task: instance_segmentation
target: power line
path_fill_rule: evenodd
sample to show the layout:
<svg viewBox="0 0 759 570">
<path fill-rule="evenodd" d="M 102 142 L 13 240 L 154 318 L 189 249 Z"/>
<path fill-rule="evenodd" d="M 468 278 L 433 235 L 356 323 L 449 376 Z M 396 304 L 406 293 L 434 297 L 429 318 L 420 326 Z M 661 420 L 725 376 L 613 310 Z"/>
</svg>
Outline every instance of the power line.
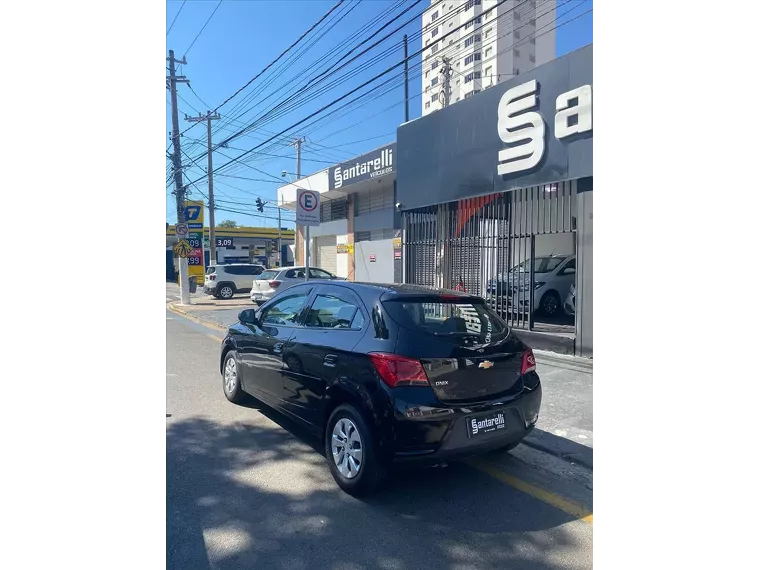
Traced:
<svg viewBox="0 0 759 570">
<path fill-rule="evenodd" d="M 273 65 L 294 47 L 314 29 L 328 16 L 345 1 L 343 0 L 339 0 L 334 6 L 313 25 L 285 50 L 281 53 L 260 72 L 257 74 L 242 87 L 213 110 L 217 111 L 251 84 L 256 79 L 264 73 Z"/>
<path fill-rule="evenodd" d="M 177 13 L 171 23 L 166 33 L 167 38 L 184 6 L 187 0 L 184 0 Z"/>
<path fill-rule="evenodd" d="M 255 122 L 251 125 L 249 125 L 239 133 L 234 133 L 236 134 L 231 136 L 233 137 L 227 137 L 226 141 L 230 140 L 235 137 L 238 136 L 242 136 L 242 134 L 245 134 L 250 131 L 251 128 L 258 126 Z M 364 26 L 364 27 L 354 34 L 355 37 L 370 27 L 370 23 Z M 314 81 L 320 77 L 320 75 L 325 75 L 326 71 L 320 74 L 315 76 L 311 79 L 305 79 L 305 81 L 309 81 L 309 83 Z M 338 61 L 339 61 L 346 58 L 352 51 L 356 49 L 356 48 L 351 49 L 348 53 L 343 55 Z M 302 95 L 308 90 L 304 87 L 300 92 L 295 94 L 295 98 L 299 95 Z M 285 104 L 289 101 L 293 99 L 292 95 L 291 97 L 285 100 L 286 101 L 282 101 L 277 105 L 280 106 Z M 338 49 L 340 48 L 334 48 L 324 57 L 328 57 Z M 394 6 L 389 9 L 385 11 L 385 13 L 389 13 L 394 9 L 395 9 L 397 5 L 400 5 L 400 1 L 396 6 Z M 275 105 L 275 108 L 269 111 L 268 114 L 270 114 L 278 109 Z M 360 43 L 364 43 L 370 39 L 371 39 L 371 37 L 365 40 Z M 393 22 L 391 21 L 381 28 L 381 29 Z M 328 61 L 324 63 L 328 66 L 331 65 Z M 260 119 L 256 122 L 260 123 L 262 119 Z M 273 93 L 268 96 L 271 97 L 274 93 Z M 405 10 L 404 9 L 404 14 L 407 10 L 409 9 Z M 376 32 L 372 35 L 376 35 L 377 32 Z M 283 111 L 278 114 L 283 114 Z M 267 122 L 271 122 L 272 119 L 271 119 Z M 322 89 L 323 93 L 324 89 Z M 264 100 L 266 99 L 265 97 Z M 260 105 L 260 100 L 259 103 Z M 291 107 L 293 106 L 292 104 Z M 242 115 L 237 115 L 240 116 Z"/>
<path fill-rule="evenodd" d="M 194 44 L 200 36 L 220 6 L 223 1 L 224 0 L 220 0 L 216 6 L 211 14 L 208 18 L 203 26 L 195 37 L 190 45 L 185 52 L 183 58 L 184 59 L 194 45 Z"/>
<path fill-rule="evenodd" d="M 340 101 L 359 90 L 363 87 L 373 82 L 403 64 L 403 61 L 394 65 L 365 82 L 361 85 L 353 90 L 319 109 L 305 118 L 277 134 L 279 136 L 296 127 Z M 220 167 L 220 169 L 227 167 L 234 162 L 239 162 L 241 158 L 263 146 L 266 143 L 262 143 L 253 148 Z M 564 22 L 555 28 L 560 27 L 592 11 L 592 7 L 590 10 L 585 12 L 570 20 Z M 442 40 L 448 35 L 456 31 L 466 24 L 462 24 L 456 28 L 441 37 L 440 40 Z M 512 49 L 528 39 L 526 37 L 523 41 L 513 45 L 498 53 L 503 53 L 509 49 Z M 414 57 L 422 53 L 428 47 L 424 47 L 409 57 Z M 351 102 L 345 105 L 345 107 L 367 95 L 366 93 L 355 99 Z M 493 9 L 499 5 L 504 3 L 506 0 L 500 2 L 483 13 L 483 14 Z M 384 83 L 386 84 L 396 78 L 392 78 Z M 517 7 L 513 7 L 510 11 Z"/>
</svg>

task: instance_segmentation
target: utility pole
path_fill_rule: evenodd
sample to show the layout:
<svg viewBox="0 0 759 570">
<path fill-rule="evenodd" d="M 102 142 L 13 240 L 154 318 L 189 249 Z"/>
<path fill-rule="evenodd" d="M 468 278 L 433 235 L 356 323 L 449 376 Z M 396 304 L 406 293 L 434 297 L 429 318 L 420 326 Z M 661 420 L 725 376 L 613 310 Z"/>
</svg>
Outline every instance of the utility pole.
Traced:
<svg viewBox="0 0 759 570">
<path fill-rule="evenodd" d="M 185 223 L 184 207 L 185 189 L 183 183 L 178 112 L 176 84 L 182 82 L 188 82 L 185 76 L 176 76 L 176 63 L 186 64 L 184 56 L 180 62 L 175 59 L 173 50 L 169 50 L 169 75 L 167 81 L 171 96 L 172 116 L 172 139 L 174 152 L 173 161 L 177 210 L 177 223 Z M 188 264 L 187 258 L 179 257 L 180 296 L 182 304 L 190 304 L 190 294 Z"/>
<path fill-rule="evenodd" d="M 309 281 L 310 263 L 310 226 L 305 226 L 305 236 L 304 240 L 305 250 L 304 262 L 305 268 L 305 280 Z M 296 149 L 296 181 L 301 178 L 301 151 L 302 145 L 305 141 L 305 138 L 297 138 L 291 143 Z"/>
<path fill-rule="evenodd" d="M 277 207 L 278 211 L 278 252 L 279 266 L 284 268 L 284 264 L 282 252 L 282 247 L 281 224 L 281 208 L 278 203 Z"/>
<path fill-rule="evenodd" d="M 206 115 L 200 115 L 197 117 L 191 117 L 185 116 L 185 120 L 192 122 L 207 122 L 208 175 L 208 197 L 209 219 L 209 248 L 211 252 L 209 262 L 209 266 L 215 266 L 217 262 L 217 254 L 215 230 L 215 205 L 213 191 L 213 173 L 212 150 L 212 144 L 211 121 L 221 119 L 218 113 L 212 113 L 208 110 Z"/>
<path fill-rule="evenodd" d="M 409 122 L 409 90 L 408 67 L 408 50 L 407 35 L 404 34 L 403 38 L 404 60 L 404 81 L 405 103 L 405 122 Z"/>
<path fill-rule="evenodd" d="M 445 56 L 441 57 L 442 63 L 441 71 L 440 72 L 442 76 L 442 84 L 441 88 L 442 92 L 442 107 L 444 108 L 449 105 L 451 96 L 450 80 L 451 74 L 451 68 L 450 59 Z"/>
</svg>

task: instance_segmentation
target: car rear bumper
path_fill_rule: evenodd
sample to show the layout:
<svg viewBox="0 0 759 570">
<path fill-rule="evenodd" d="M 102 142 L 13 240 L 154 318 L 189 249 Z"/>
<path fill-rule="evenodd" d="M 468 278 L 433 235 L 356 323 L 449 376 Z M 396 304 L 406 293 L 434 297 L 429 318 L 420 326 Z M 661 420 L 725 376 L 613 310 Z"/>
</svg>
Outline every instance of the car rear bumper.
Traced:
<svg viewBox="0 0 759 570">
<path fill-rule="evenodd" d="M 436 462 L 479 454 L 519 442 L 533 430 L 538 418 L 542 397 L 542 385 L 538 384 L 532 391 L 523 391 L 517 398 L 458 407 L 444 407 L 437 401 L 437 405 L 422 406 L 415 402 L 409 402 L 400 397 L 394 397 L 395 416 L 391 431 L 393 440 L 385 442 L 394 462 Z M 501 412 L 505 421 L 501 428 L 471 436 L 467 426 L 471 421 L 494 417 Z"/>
</svg>

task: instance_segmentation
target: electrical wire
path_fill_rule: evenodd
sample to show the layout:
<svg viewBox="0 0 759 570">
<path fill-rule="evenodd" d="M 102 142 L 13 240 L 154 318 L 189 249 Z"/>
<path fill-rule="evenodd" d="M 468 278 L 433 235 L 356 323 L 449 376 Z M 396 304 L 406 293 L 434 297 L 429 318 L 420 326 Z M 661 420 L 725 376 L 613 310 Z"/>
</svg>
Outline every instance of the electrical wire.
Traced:
<svg viewBox="0 0 759 570">
<path fill-rule="evenodd" d="M 273 175 L 271 175 L 262 171 L 265 175 L 269 176 L 274 179 L 278 182 L 281 182 Z M 310 115 L 301 121 L 301 123 L 307 120 L 315 115 L 316 113 Z M 413 57 L 417 55 L 418 55 L 424 51 L 424 47 L 423 49 L 411 56 L 409 57 Z M 237 157 L 234 159 L 231 161 L 240 162 L 240 158 L 244 155 L 239 156 L 241 157 Z M 333 104 L 342 99 L 343 99 L 349 95 L 350 95 L 350 93 L 348 94 L 337 100 L 332 103 Z M 578 18 L 592 11 L 592 9 L 588 11 L 576 17 Z M 563 23 L 563 24 L 560 25 L 564 25 L 570 21 L 571 21 L 577 18 L 573 18 L 573 19 Z M 266 143 L 263 143 L 257 147 L 255 148 L 260 148 L 264 144 Z M 246 153 L 249 153 L 256 149 L 251 149 L 250 151 L 246 151 Z M 278 136 L 284 132 L 286 131 L 282 131 L 282 133 L 277 133 L 279 134 L 274 136 Z M 297 126 L 297 124 L 290 127 L 290 129 L 294 128 L 294 126 Z M 444 35 L 440 40 L 444 39 L 446 36 Z M 489 25 L 493 22 L 488 22 L 487 26 L 488 25 Z M 421 92 L 419 95 L 413 96 L 415 97 L 421 95 Z M 351 93 L 352 93 L 356 91 L 357 90 L 353 90 Z M 502 52 L 507 50 L 505 50 L 504 50 L 501 52 L 498 53 L 504 53 Z M 270 137 L 269 141 L 273 140 Z M 397 67 L 397 65 L 392 68 L 390 69 Z M 318 111 L 316 112 L 318 113 L 322 110 Z M 220 167 L 223 168 L 224 168 L 224 166 Z M 522 43 L 524 42 L 520 42 L 520 44 Z M 400 103 L 402 104 L 402 100 Z M 346 107 L 349 105 L 345 105 Z M 359 88 L 356 89 L 360 89 L 360 86 Z M 324 109 L 323 107 L 322 111 Z M 285 129 L 288 130 L 290 130 L 289 129 Z M 268 179 L 267 182 L 269 182 Z M 513 45 L 512 48 L 514 47 Z M 388 71 L 387 69 L 386 72 Z"/>
<path fill-rule="evenodd" d="M 211 20 L 223 1 L 224 0 L 220 0 L 216 6 L 211 14 L 206 21 L 203 26 L 195 37 L 192 42 L 183 55 L 183 59 L 185 59 L 187 55 L 208 24 Z"/>
<path fill-rule="evenodd" d="M 186 2 L 188 0 L 184 0 L 181 5 L 177 13 L 171 23 L 166 33 L 167 38 L 174 25 Z"/>
<path fill-rule="evenodd" d="M 591 9 L 577 16 L 558 25 L 551 29 L 546 31 L 542 34 L 540 34 L 541 36 L 557 28 L 565 25 L 576 19 L 581 17 L 591 12 L 592 12 L 592 7 Z M 530 39 L 530 35 L 521 41 L 516 44 L 511 45 L 510 47 L 500 51 L 497 55 L 498 55 L 505 52 L 515 48 L 516 47 L 523 44 Z M 567 14 L 573 10 L 574 8 L 572 9 L 567 11 L 562 14 L 557 16 L 552 23 L 555 23 L 558 18 Z M 550 22 L 549 24 L 545 26 L 539 30 L 536 30 L 536 32 L 545 29 L 545 28 L 551 26 Z M 580 5 L 586 1 L 588 0 L 583 0 L 583 1 Z M 419 50 L 421 51 L 414 55 L 416 55 L 422 51 L 424 50 Z M 403 102 L 402 101 L 397 104 L 402 104 Z M 487 25 L 491 25 L 490 21 Z M 241 157 L 237 157 L 238 159 Z"/>
</svg>

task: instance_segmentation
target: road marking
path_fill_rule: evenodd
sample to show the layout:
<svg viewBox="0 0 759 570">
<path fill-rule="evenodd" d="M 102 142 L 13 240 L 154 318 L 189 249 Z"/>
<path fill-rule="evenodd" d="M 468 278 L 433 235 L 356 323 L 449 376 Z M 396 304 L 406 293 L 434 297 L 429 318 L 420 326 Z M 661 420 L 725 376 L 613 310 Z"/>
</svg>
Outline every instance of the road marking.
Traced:
<svg viewBox="0 0 759 570">
<path fill-rule="evenodd" d="M 473 467 L 487 474 L 492 477 L 563 511 L 579 519 L 588 523 L 592 526 L 593 522 L 593 515 L 584 507 L 515 477 L 482 460 L 473 460 L 471 459 L 466 462 Z"/>
<path fill-rule="evenodd" d="M 221 342 L 223 341 L 223 338 L 215 335 L 209 334 L 211 333 L 206 333 L 206 336 L 216 341 Z"/>
<path fill-rule="evenodd" d="M 172 317 L 166 317 L 166 320 L 174 320 L 174 318 Z"/>
</svg>

